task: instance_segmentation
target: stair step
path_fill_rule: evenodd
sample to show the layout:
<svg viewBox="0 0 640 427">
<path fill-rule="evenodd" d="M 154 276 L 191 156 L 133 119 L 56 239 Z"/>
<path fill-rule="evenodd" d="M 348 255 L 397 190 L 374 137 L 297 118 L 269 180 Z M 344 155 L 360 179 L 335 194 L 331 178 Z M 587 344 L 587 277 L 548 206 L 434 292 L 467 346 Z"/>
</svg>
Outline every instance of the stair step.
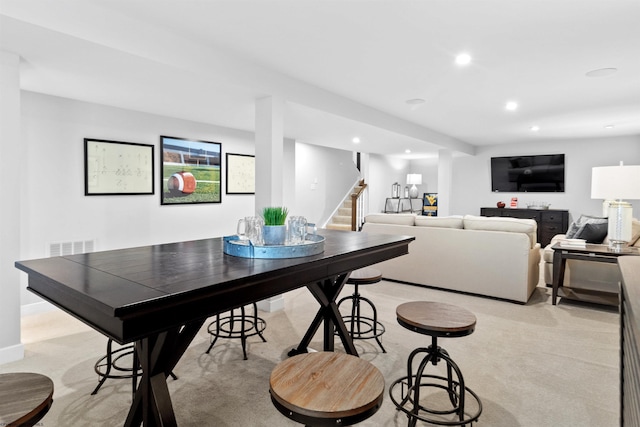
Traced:
<svg viewBox="0 0 640 427">
<path fill-rule="evenodd" d="M 351 208 L 348 208 L 342 207 L 338 209 L 337 215 L 344 216 L 351 216 Z"/>
<path fill-rule="evenodd" d="M 352 225 L 331 223 L 326 226 L 327 229 L 338 230 L 351 231 L 351 226 Z"/>
<path fill-rule="evenodd" d="M 351 215 L 347 216 L 335 215 L 332 219 L 332 223 L 343 224 L 351 224 Z"/>
</svg>

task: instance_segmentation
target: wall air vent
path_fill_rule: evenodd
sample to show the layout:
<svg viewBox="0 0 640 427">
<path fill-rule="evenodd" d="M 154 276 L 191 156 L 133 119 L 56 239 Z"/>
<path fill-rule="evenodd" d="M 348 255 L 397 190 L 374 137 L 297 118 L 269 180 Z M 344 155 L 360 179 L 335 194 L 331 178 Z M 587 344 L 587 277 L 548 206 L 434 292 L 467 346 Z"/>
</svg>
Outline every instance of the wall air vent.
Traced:
<svg viewBox="0 0 640 427">
<path fill-rule="evenodd" d="M 95 248 L 95 240 L 84 240 L 86 241 L 66 242 L 62 242 L 50 243 L 48 246 L 48 252 L 50 257 L 71 255 L 76 254 L 83 253 L 94 252 Z"/>
</svg>

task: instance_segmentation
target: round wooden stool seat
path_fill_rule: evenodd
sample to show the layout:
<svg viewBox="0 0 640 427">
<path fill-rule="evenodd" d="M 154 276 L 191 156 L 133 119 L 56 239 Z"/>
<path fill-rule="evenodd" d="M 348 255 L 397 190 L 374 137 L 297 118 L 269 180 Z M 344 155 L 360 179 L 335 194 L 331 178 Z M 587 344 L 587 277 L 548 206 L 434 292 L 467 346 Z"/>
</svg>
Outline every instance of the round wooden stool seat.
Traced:
<svg viewBox="0 0 640 427">
<path fill-rule="evenodd" d="M 403 303 L 397 307 L 396 311 L 398 323 L 404 327 L 415 332 L 427 335 L 442 337 L 459 337 L 468 335 L 474 332 L 476 321 L 476 316 L 468 310 L 449 304 L 436 302 L 420 301 Z"/>
<path fill-rule="evenodd" d="M 382 275 L 380 271 L 374 268 L 367 267 L 352 271 L 346 283 L 354 286 L 354 290 L 353 294 L 340 299 L 337 304 L 338 310 L 345 301 L 351 301 L 350 315 L 341 316 L 349 330 L 350 335 L 352 339 L 375 339 L 382 351 L 386 354 L 386 350 L 383 346 L 380 340 L 380 336 L 385 333 L 385 327 L 378 319 L 377 310 L 373 302 L 359 293 L 358 285 L 368 285 L 377 283 L 382 280 Z M 362 314 L 361 308 L 366 305 L 364 312 L 371 315 Z"/>
<path fill-rule="evenodd" d="M 295 421 L 312 426 L 334 426 L 351 425 L 368 418 L 378 410 L 382 402 L 385 384 L 381 372 L 369 362 L 352 355 L 332 352 L 316 352 L 296 355 L 282 362 L 275 367 L 270 376 L 270 394 L 275 407 L 285 416 Z"/>
<path fill-rule="evenodd" d="M 406 414 L 409 419 L 408 427 L 414 427 L 418 420 L 433 424 L 450 426 L 471 424 L 478 419 L 482 411 L 482 404 L 476 393 L 466 386 L 461 370 L 449 355 L 446 350 L 438 346 L 438 337 L 462 337 L 473 333 L 476 323 L 476 316 L 467 310 L 450 304 L 424 301 L 402 303 L 396 310 L 398 323 L 409 330 L 422 334 L 431 336 L 431 345 L 414 349 L 409 356 L 407 364 L 407 374 L 393 382 L 389 389 L 389 395 L 396 408 Z M 446 376 L 425 373 L 429 364 L 434 366 L 443 361 L 446 366 Z M 414 373 L 414 359 L 419 355 L 423 355 Z"/>
<path fill-rule="evenodd" d="M 382 275 L 380 271 L 374 268 L 369 267 L 365 267 L 357 270 L 352 271 L 347 281 L 348 284 L 358 285 L 362 285 L 373 284 L 382 281 Z"/>
<path fill-rule="evenodd" d="M 4 374 L 0 374 L 0 426 L 32 426 L 39 422 L 48 411 L 53 401 L 53 391 L 54 387 L 51 379 L 43 375 L 34 373 L 8 373 Z"/>
</svg>

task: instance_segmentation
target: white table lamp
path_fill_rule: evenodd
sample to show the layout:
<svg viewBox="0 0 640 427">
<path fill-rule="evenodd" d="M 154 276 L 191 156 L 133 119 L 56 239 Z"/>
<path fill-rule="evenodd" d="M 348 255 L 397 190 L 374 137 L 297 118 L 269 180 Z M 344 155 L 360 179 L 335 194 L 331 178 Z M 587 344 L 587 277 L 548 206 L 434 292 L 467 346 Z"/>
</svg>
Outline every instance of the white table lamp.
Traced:
<svg viewBox="0 0 640 427">
<path fill-rule="evenodd" d="M 608 211 L 608 236 L 612 250 L 620 251 L 632 238 L 632 207 L 630 203 L 623 201 L 623 199 L 640 199 L 640 165 L 623 166 L 621 161 L 619 166 L 592 167 L 591 199 L 611 200 Z"/>
<path fill-rule="evenodd" d="M 412 198 L 417 198 L 418 196 L 418 190 L 416 186 L 417 185 L 421 185 L 422 183 L 422 175 L 420 174 L 407 174 L 407 184 L 412 185 L 412 186 L 409 190 L 409 197 Z"/>
</svg>

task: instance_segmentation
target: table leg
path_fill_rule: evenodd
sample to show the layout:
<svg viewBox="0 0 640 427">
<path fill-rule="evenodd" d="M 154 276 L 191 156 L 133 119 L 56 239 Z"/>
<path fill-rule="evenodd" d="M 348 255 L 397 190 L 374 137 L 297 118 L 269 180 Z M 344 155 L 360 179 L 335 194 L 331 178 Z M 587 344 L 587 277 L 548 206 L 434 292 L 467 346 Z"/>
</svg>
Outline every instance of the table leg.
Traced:
<svg viewBox="0 0 640 427">
<path fill-rule="evenodd" d="M 557 296 L 559 287 L 563 286 L 564 279 L 566 267 L 566 263 L 567 259 L 562 256 L 561 250 L 555 250 L 553 257 L 553 277 L 552 300 L 552 305 L 556 305 Z"/>
<path fill-rule="evenodd" d="M 303 338 L 297 348 L 290 351 L 289 356 L 307 352 L 307 348 L 320 325 L 324 321 L 323 335 L 324 343 L 323 351 L 333 351 L 334 347 L 334 330 L 338 335 L 348 354 L 358 355 L 356 348 L 337 307 L 336 301 L 349 276 L 350 272 L 323 281 L 307 285 L 307 287 L 321 306 Z"/>
<path fill-rule="evenodd" d="M 155 334 L 137 341 L 136 350 L 142 370 L 142 376 L 124 426 L 151 426 L 172 427 L 177 425 L 166 380 L 204 323 L 206 319 L 202 319 L 177 328 Z"/>
</svg>

